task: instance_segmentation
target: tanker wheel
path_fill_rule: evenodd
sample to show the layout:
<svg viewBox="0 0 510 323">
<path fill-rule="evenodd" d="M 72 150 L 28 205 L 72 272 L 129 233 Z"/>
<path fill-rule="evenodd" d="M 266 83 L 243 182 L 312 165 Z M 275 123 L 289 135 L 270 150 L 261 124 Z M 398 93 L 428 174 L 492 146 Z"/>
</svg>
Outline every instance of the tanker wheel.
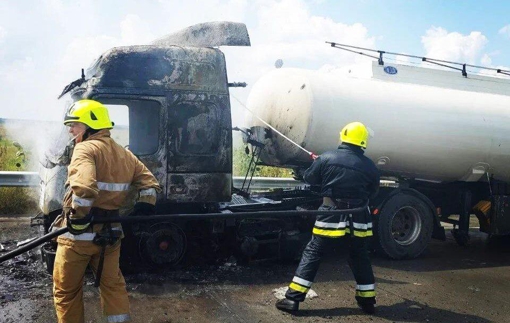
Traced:
<svg viewBox="0 0 510 323">
<path fill-rule="evenodd" d="M 406 259 L 418 257 L 426 248 L 431 239 L 433 230 L 433 213 L 424 201 L 414 196 L 406 194 L 399 194 L 390 198 L 382 208 L 374 227 L 377 239 L 376 244 L 376 251 L 381 254 L 393 259 Z"/>
</svg>

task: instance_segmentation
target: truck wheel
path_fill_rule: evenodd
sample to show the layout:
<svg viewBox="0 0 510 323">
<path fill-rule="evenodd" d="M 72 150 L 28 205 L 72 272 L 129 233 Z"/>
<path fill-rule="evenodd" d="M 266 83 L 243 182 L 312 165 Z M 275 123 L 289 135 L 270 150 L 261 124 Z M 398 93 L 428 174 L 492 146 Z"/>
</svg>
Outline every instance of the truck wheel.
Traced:
<svg viewBox="0 0 510 323">
<path fill-rule="evenodd" d="M 148 260 L 151 265 L 158 267 L 163 267 L 170 268 L 179 264 L 183 258 L 187 248 L 187 240 L 186 235 L 182 229 L 176 224 L 163 222 L 152 225 L 147 232 L 144 232 L 144 238 L 140 240 L 139 250 L 143 259 Z"/>
<path fill-rule="evenodd" d="M 406 194 L 399 194 L 390 198 L 382 208 L 377 220 L 375 221 L 376 251 L 392 259 L 416 258 L 425 250 L 432 237 L 433 225 L 433 213 L 424 201 L 414 196 Z"/>
</svg>

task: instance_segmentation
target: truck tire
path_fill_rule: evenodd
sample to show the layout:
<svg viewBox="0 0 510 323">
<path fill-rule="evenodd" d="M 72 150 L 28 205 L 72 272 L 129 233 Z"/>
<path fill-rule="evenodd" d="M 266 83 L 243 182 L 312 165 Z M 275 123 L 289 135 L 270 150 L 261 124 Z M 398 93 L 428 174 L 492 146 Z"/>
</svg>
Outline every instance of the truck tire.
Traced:
<svg viewBox="0 0 510 323">
<path fill-rule="evenodd" d="M 433 230 L 433 214 L 426 202 L 416 196 L 400 193 L 390 198 L 382 207 L 379 214 L 375 216 L 374 226 L 376 239 L 375 244 L 376 252 L 392 259 L 409 259 L 418 257 L 426 248 L 431 239 Z"/>
</svg>

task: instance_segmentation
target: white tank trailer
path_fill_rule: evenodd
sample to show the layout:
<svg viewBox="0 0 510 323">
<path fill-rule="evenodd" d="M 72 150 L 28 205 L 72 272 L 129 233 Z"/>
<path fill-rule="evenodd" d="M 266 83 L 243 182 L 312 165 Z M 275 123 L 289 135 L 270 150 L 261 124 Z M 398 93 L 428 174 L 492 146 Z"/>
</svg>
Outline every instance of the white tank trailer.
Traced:
<svg viewBox="0 0 510 323">
<path fill-rule="evenodd" d="M 504 217 L 510 178 L 510 79 L 473 75 L 464 76 L 459 72 L 401 65 L 379 65 L 375 61 L 368 64 L 327 71 L 314 71 L 299 69 L 277 69 L 264 76 L 254 85 L 246 106 L 256 114 L 247 116 L 254 137 L 265 144 L 260 157 L 264 164 L 297 169 L 307 167 L 312 161 L 309 155 L 265 125 L 259 118 L 307 150 L 317 154 L 337 147 L 341 128 L 349 122 L 360 121 L 370 128 L 371 136 L 366 153 L 380 169 L 382 176 L 396 181 L 395 185 L 381 188 L 379 195 L 371 204 L 379 242 L 379 250 L 393 258 L 415 257 L 424 250 L 431 236 L 445 237 L 439 221 L 454 223 L 453 235 L 460 244 L 468 243 L 469 216 L 472 212 L 478 216 L 481 230 L 491 234 L 510 234 L 510 209 Z M 461 215 L 459 220 L 450 219 L 452 214 Z"/>
</svg>

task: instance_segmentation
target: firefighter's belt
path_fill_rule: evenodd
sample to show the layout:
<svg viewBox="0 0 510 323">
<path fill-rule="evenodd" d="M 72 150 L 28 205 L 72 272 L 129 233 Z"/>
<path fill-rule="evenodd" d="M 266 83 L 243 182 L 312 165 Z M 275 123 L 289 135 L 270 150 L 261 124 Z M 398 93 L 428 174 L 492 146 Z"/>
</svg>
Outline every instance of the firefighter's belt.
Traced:
<svg viewBox="0 0 510 323">
<path fill-rule="evenodd" d="M 90 211 L 90 214 L 94 216 L 101 217 L 115 217 L 119 216 L 119 210 L 108 210 L 100 208 L 94 207 L 92 207 Z"/>
</svg>

